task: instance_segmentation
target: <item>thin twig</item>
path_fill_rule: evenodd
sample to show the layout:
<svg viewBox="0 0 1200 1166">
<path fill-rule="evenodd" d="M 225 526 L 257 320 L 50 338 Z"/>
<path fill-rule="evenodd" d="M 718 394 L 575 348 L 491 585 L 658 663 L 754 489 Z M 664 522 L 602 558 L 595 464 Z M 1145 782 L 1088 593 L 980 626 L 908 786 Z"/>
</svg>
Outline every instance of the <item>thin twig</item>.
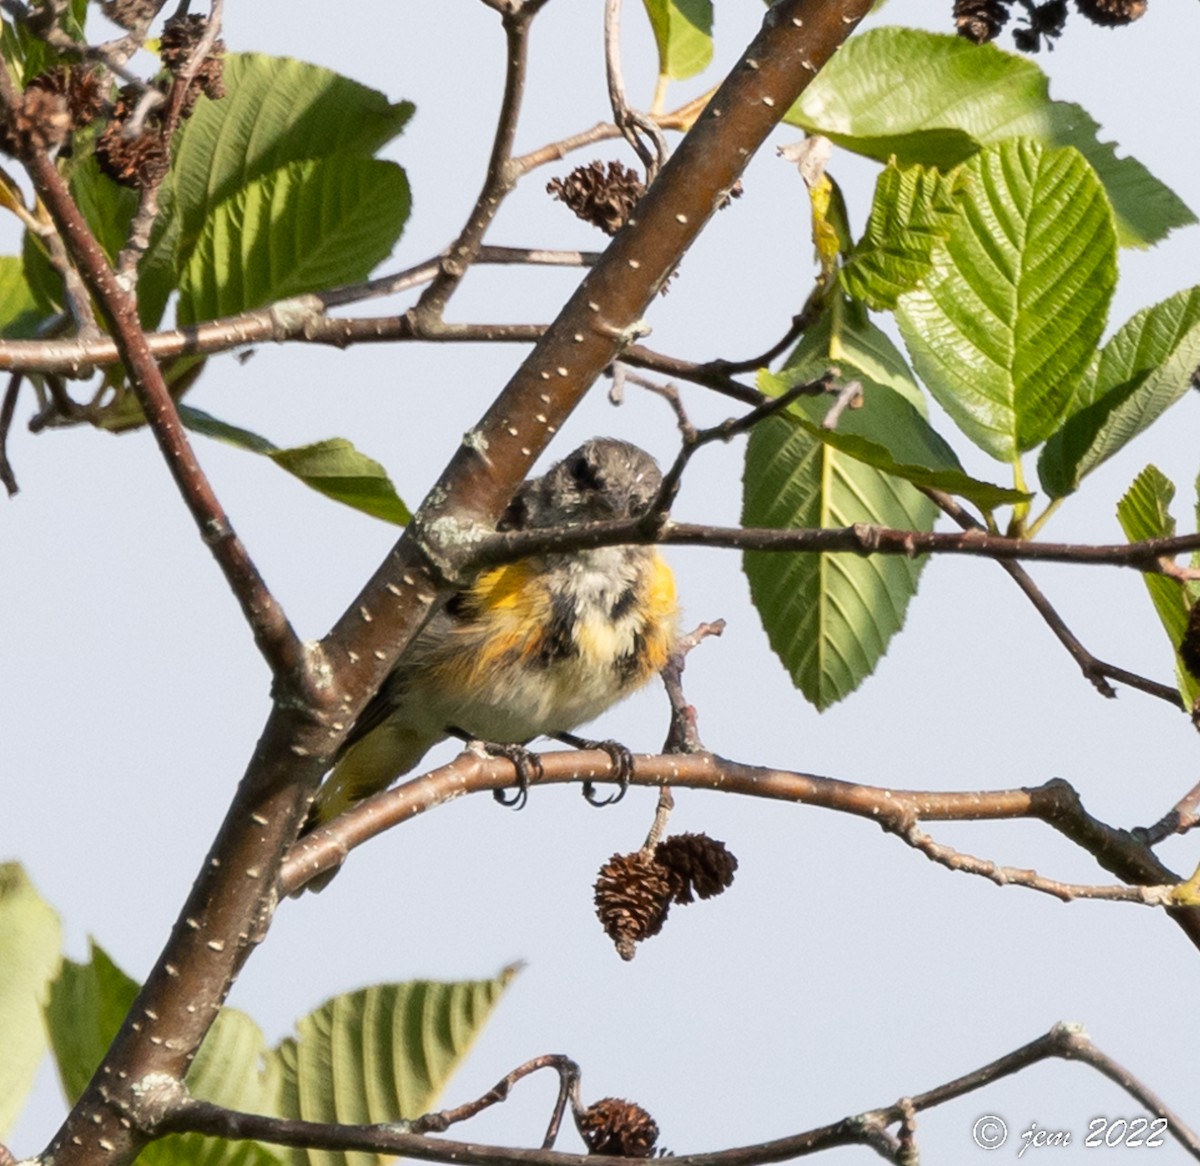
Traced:
<svg viewBox="0 0 1200 1166">
<path fill-rule="evenodd" d="M 1081 1061 L 1110 1079 L 1148 1110 L 1166 1121 L 1173 1137 L 1195 1157 L 1200 1158 L 1200 1139 L 1176 1113 L 1164 1104 L 1158 1096 L 1133 1075 L 1098 1049 L 1080 1026 L 1059 1022 L 1047 1033 L 1024 1046 L 962 1076 L 908 1100 L 916 1111 L 926 1110 L 956 1099 L 1049 1058 Z M 900 1120 L 901 1112 L 897 1105 L 878 1112 L 887 1120 Z"/>
<path fill-rule="evenodd" d="M 1111 1080 L 1149 1112 L 1166 1123 L 1166 1129 L 1189 1154 L 1200 1160 L 1200 1140 L 1175 1111 L 1135 1076 L 1096 1047 L 1080 1026 L 1058 1023 L 1045 1035 L 968 1073 L 925 1092 L 828 1125 L 767 1142 L 706 1153 L 672 1156 L 677 1166 L 749 1166 L 786 1161 L 838 1145 L 866 1144 L 899 1166 L 911 1166 L 916 1114 L 940 1106 L 1049 1059 L 1077 1060 Z M 557 1153 L 545 1146 L 539 1150 L 512 1149 L 422 1137 L 409 1131 L 409 1123 L 366 1126 L 281 1119 L 241 1113 L 189 1098 L 177 1098 L 159 1121 L 157 1132 L 195 1132 L 231 1139 L 250 1139 L 297 1148 L 364 1151 L 472 1166 L 622 1166 L 629 1158 Z M 899 1137 L 888 1134 L 887 1126 L 900 1124 Z"/>
<path fill-rule="evenodd" d="M 537 168 L 562 159 L 568 154 L 591 145 L 621 137 L 623 132 L 614 122 L 600 122 L 590 128 L 514 158 L 512 164 L 515 174 L 519 177 Z M 709 91 L 668 113 L 652 118 L 660 130 L 685 131 L 692 125 L 708 103 L 713 94 Z"/>
<path fill-rule="evenodd" d="M 547 1054 L 532 1059 L 513 1070 L 479 1098 L 454 1108 L 424 1115 L 412 1121 L 401 1123 L 407 1132 L 417 1135 L 443 1132 L 452 1125 L 470 1119 L 491 1106 L 506 1101 L 514 1085 L 523 1078 L 543 1069 L 552 1068 L 559 1076 L 559 1090 L 543 1144 L 543 1149 L 550 1149 L 556 1139 L 567 1104 L 578 1087 L 580 1072 L 578 1064 L 566 1056 Z"/>
<path fill-rule="evenodd" d="M 406 340 L 443 341 L 498 341 L 532 342 L 544 332 L 545 325 L 442 324 L 438 321 L 417 321 L 408 315 L 357 319 L 325 317 L 326 309 L 391 295 L 432 280 L 440 269 L 440 259 L 431 259 L 402 271 L 344 287 L 277 302 L 258 309 L 173 330 L 146 334 L 145 341 L 152 355 L 163 360 L 182 355 L 212 355 L 242 348 L 252 343 L 296 341 L 345 346 L 352 343 Z M 83 368 L 112 366 L 121 360 L 112 338 L 98 335 L 93 341 L 75 337 L 58 340 L 0 340 L 0 370 L 80 375 Z M 592 266 L 599 253 L 483 245 L 475 263 L 545 266 Z"/>
<path fill-rule="evenodd" d="M 910 845 L 949 870 L 984 877 L 999 886 L 1020 886 L 1046 894 L 1065 902 L 1082 899 L 1138 903 L 1150 906 L 1169 907 L 1174 905 L 1172 894 L 1176 884 L 1151 886 L 1139 885 L 1101 885 L 1066 883 L 1038 875 L 1036 871 L 999 865 L 989 860 L 978 858 L 937 842 L 913 825 L 896 832 Z"/>
<path fill-rule="evenodd" d="M 1182 797 L 1168 813 L 1152 826 L 1143 828 L 1135 828 L 1133 833 L 1148 845 L 1153 846 L 1172 835 L 1185 833 L 1200 824 L 1200 784 L 1197 784 Z"/>
<path fill-rule="evenodd" d="M 20 387 L 24 376 L 18 372 L 10 376 L 0 408 L 0 480 L 10 497 L 18 493 L 19 489 L 8 454 L 8 440 Z"/>
<path fill-rule="evenodd" d="M 98 340 L 102 334 L 96 319 L 92 301 L 84 282 L 57 229 L 52 229 L 42 236 L 46 246 L 49 262 L 62 280 L 67 309 L 75 328 L 76 339 L 81 343 Z M 90 367 L 84 366 L 78 370 L 77 375 L 86 376 L 90 374 Z"/>
<path fill-rule="evenodd" d="M 842 415 L 846 409 L 860 407 L 863 400 L 863 387 L 860 381 L 851 380 L 844 383 L 837 393 L 834 401 L 822 422 L 822 428 L 835 431 Z"/>
<path fill-rule="evenodd" d="M 769 365 L 792 346 L 812 323 L 811 313 L 801 312 L 794 316 L 787 331 L 778 341 L 758 356 L 736 361 L 732 360 L 714 359 L 698 367 L 716 373 L 731 375 L 747 372 L 754 372 Z"/>
<path fill-rule="evenodd" d="M 663 748 L 664 753 L 692 753 L 705 751 L 699 735 L 696 709 L 685 698 L 682 681 L 687 655 L 707 637 L 722 635 L 726 625 L 722 618 L 714 621 L 702 623 L 690 633 L 679 637 L 661 674 L 671 707 L 670 725 Z"/>
<path fill-rule="evenodd" d="M 669 818 L 675 807 L 675 802 L 670 786 L 664 785 L 660 788 L 653 821 L 642 848 L 642 852 L 651 853 L 664 836 L 669 822 Z"/>
<path fill-rule="evenodd" d="M 712 362 L 702 364 L 658 353 L 638 343 L 627 348 L 621 355 L 622 361 L 629 365 L 691 382 L 713 390 L 754 407 L 772 398 L 757 389 L 744 384 L 731 375 L 722 371 Z"/>
<path fill-rule="evenodd" d="M 1106 680 L 1115 679 L 1184 710 L 1184 706 L 1177 689 L 1143 677 L 1100 660 L 1089 651 L 1068 628 L 1062 618 L 1024 568 L 1015 562 L 1002 562 L 1001 566 L 1020 588 L 1053 633 L 1079 666 L 1085 678 L 1105 697 L 1115 698 L 1117 693 Z M 965 530 L 985 530 L 983 526 L 952 497 L 939 490 L 927 489 L 923 493 Z"/>
<path fill-rule="evenodd" d="M 662 131 L 647 116 L 635 114 L 626 98 L 620 58 L 620 21 L 622 0 L 605 0 L 604 19 L 604 42 L 607 90 L 615 123 L 628 143 L 640 158 L 646 171 L 646 185 L 649 186 L 666 159 L 667 151 Z M 644 142 L 639 131 L 648 133 L 655 145 L 653 152 Z"/>
<path fill-rule="evenodd" d="M 833 381 L 833 373 L 828 373 L 819 380 L 797 384 L 778 396 L 769 398 L 742 416 L 728 419 L 718 425 L 702 430 L 697 429 L 688 422 L 686 426 L 681 425 L 681 448 L 674 462 L 664 475 L 658 496 L 650 508 L 650 513 L 656 524 L 664 519 L 677 494 L 685 470 L 692 457 L 704 446 L 717 441 L 727 442 L 739 435 L 749 431 L 766 419 L 783 411 L 802 396 L 817 396 L 829 390 Z"/>
<path fill-rule="evenodd" d="M 531 22 L 542 4 L 525 3 L 516 8 L 500 9 L 507 47 L 505 85 L 484 183 L 463 229 L 442 258 L 439 272 L 422 294 L 412 314 L 428 319 L 441 319 L 445 306 L 475 259 L 483 239 L 506 197 L 516 185 L 517 177 L 511 164 L 513 146 L 525 90 Z"/>
<path fill-rule="evenodd" d="M 626 384 L 632 384 L 660 397 L 666 401 L 675 415 L 678 429 L 686 442 L 694 440 L 697 430 L 687 413 L 678 389 L 671 382 L 663 383 L 632 373 L 622 362 L 616 362 L 609 371 L 614 381 L 609 394 L 610 401 L 615 405 L 623 404 L 624 397 L 624 388 Z"/>
</svg>

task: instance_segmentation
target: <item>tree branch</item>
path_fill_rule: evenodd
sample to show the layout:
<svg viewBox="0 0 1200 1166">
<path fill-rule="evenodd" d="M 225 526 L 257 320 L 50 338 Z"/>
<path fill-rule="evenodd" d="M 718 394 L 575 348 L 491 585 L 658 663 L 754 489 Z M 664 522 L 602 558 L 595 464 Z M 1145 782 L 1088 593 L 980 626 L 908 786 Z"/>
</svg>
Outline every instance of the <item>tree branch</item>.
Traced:
<svg viewBox="0 0 1200 1166">
<path fill-rule="evenodd" d="M 918 1095 L 828 1125 L 775 1140 L 713 1152 L 671 1156 L 677 1166 L 752 1166 L 789 1160 L 837 1146 L 867 1144 L 892 1162 L 912 1161 L 903 1157 L 906 1145 L 912 1145 L 916 1114 L 959 1098 L 1051 1058 L 1080 1061 L 1110 1079 L 1148 1111 L 1166 1122 L 1168 1131 L 1190 1155 L 1200 1160 L 1200 1137 L 1146 1085 L 1097 1047 L 1078 1025 L 1058 1023 L 1045 1035 L 964 1075 Z M 504 1148 L 418 1136 L 410 1128 L 423 1122 L 360 1126 L 290 1120 L 241 1113 L 191 1099 L 177 1101 L 162 1119 L 156 1132 L 194 1132 L 230 1139 L 248 1139 L 306 1149 L 357 1150 L 472 1166 L 627 1166 L 629 1158 L 554 1152 L 545 1145 L 540 1150 Z M 510 1080 L 529 1067 L 524 1065 L 495 1087 L 506 1096 Z M 578 1071 L 567 1058 L 539 1058 L 527 1065 L 541 1068 L 541 1061 L 561 1061 Z M 900 1123 L 900 1138 L 889 1134 L 886 1127 Z"/>
<path fill-rule="evenodd" d="M 953 869 L 986 877 L 1002 885 L 1021 885 L 1063 898 L 1091 897 L 1164 907 L 1194 943 L 1200 948 L 1200 909 L 1169 907 L 1169 890 L 1181 877 L 1161 863 L 1147 844 L 1133 832 L 1113 828 L 1088 814 L 1074 788 L 1058 778 L 1037 787 L 994 791 L 917 791 L 890 789 L 797 772 L 746 765 L 706 753 L 636 755 L 630 784 L 652 787 L 680 786 L 811 805 L 867 819 Z M 482 758 L 468 751 L 450 763 L 365 800 L 324 827 L 303 837 L 289 853 L 280 873 L 280 894 L 290 895 L 314 877 L 341 864 L 349 852 L 388 829 L 467 793 L 492 792 L 514 784 L 513 762 L 503 758 Z M 1104 868 L 1130 886 L 1102 888 L 1058 883 L 1029 872 L 1017 872 L 936 846 L 916 830 L 919 821 L 1007 820 L 1018 818 L 1041 820 L 1086 850 Z M 611 757 L 602 751 L 540 753 L 540 772 L 530 776 L 529 784 L 594 783 L 616 779 Z"/>
<path fill-rule="evenodd" d="M 1000 564 L 1030 600 L 1036 610 L 1079 666 L 1085 678 L 1105 697 L 1115 698 L 1117 693 L 1106 680 L 1114 679 L 1171 704 L 1183 711 L 1187 711 L 1177 689 L 1143 677 L 1100 660 L 1084 647 L 1027 572 L 1018 563 L 1007 561 Z M 965 530 L 984 528 L 955 499 L 939 490 L 925 489 L 924 493 Z"/>
<path fill-rule="evenodd" d="M 783 553 L 897 554 L 912 557 L 924 554 L 962 555 L 1003 561 L 1028 560 L 1124 567 L 1151 574 L 1167 573 L 1159 560 L 1200 549 L 1200 533 L 1119 544 L 1083 544 L 1038 542 L 969 530 L 960 534 L 903 530 L 862 523 L 843 528 L 732 528 L 690 523 L 660 522 L 652 514 L 650 522 L 645 519 L 598 522 L 568 528 L 503 532 L 480 537 L 475 547 L 474 562 L 479 565 L 493 565 L 536 554 L 611 545 L 684 545 Z"/>
<path fill-rule="evenodd" d="M 15 495 L 19 489 L 8 454 L 8 441 L 23 374 L 14 372 L 9 378 L 0 407 L 0 482 L 10 497 Z"/>
<path fill-rule="evenodd" d="M 494 140 L 483 187 L 463 229 L 442 258 L 439 270 L 411 313 L 425 321 L 441 319 L 445 306 L 473 262 L 484 237 L 506 197 L 516 185 L 517 177 L 511 165 L 511 157 L 525 88 L 530 27 L 542 4 L 521 3 L 500 8 L 507 48 L 505 85 Z"/>
<path fill-rule="evenodd" d="M 148 351 L 160 361 L 183 355 L 214 355 L 255 343 L 299 341 L 346 347 L 353 343 L 407 340 L 494 342 L 500 340 L 533 343 L 544 333 L 546 325 L 445 324 L 436 320 L 417 320 L 408 315 L 364 318 L 326 317 L 327 309 L 394 294 L 432 280 L 441 267 L 436 257 L 400 272 L 356 284 L 276 302 L 262 308 L 185 327 L 143 335 Z M 78 377 L 91 368 L 119 364 L 121 359 L 116 343 L 108 337 L 85 338 L 77 336 L 58 340 L 0 340 L 0 371 L 55 373 Z M 541 266 L 591 266 L 599 253 L 492 246 L 482 246 L 474 262 L 489 264 L 525 264 Z"/>
</svg>

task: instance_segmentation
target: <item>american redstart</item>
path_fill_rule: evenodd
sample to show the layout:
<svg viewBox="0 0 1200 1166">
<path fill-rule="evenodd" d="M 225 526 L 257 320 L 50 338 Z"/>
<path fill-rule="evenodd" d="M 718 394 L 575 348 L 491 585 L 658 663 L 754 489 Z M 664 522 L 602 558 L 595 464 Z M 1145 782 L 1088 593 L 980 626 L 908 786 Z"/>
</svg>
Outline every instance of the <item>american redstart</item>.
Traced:
<svg viewBox="0 0 1200 1166">
<path fill-rule="evenodd" d="M 665 663 L 676 639 L 678 610 L 673 572 L 651 546 L 608 546 L 535 555 L 484 571 L 434 615 L 355 723 L 314 801 L 306 830 L 319 826 L 414 768 L 433 745 L 455 733 L 495 744 L 523 744 L 536 736 L 560 734 L 592 719 L 648 681 Z M 498 525 L 500 530 L 556 528 L 643 515 L 657 495 L 663 479 L 653 458 L 635 445 L 610 437 L 587 441 L 541 476 L 523 483 Z"/>
</svg>

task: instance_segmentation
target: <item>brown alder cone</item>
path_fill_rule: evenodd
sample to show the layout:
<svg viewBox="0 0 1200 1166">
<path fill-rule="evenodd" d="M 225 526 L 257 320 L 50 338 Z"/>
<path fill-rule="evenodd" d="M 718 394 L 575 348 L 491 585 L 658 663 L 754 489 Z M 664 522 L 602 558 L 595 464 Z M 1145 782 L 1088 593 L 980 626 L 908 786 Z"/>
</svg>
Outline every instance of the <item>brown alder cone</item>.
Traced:
<svg viewBox="0 0 1200 1166">
<path fill-rule="evenodd" d="M 719 895 L 732 884 L 738 861 L 725 844 L 702 833 L 685 833 L 664 839 L 656 848 L 655 861 L 668 872 L 672 889 L 671 900 L 680 905 L 693 902 L 695 897 L 706 899 Z"/>
<path fill-rule="evenodd" d="M 17 105 L 6 112 L 0 124 L 0 150 L 19 157 L 25 143 L 41 149 L 48 149 L 62 145 L 72 126 L 66 95 L 47 74 L 32 80 Z"/>
<path fill-rule="evenodd" d="M 101 0 L 100 6 L 105 16 L 126 30 L 136 32 L 144 31 L 155 17 L 163 0 Z"/>
<path fill-rule="evenodd" d="M 1147 8 L 1147 0 L 1076 0 L 1076 6 L 1081 13 L 1096 24 L 1105 27 L 1115 27 L 1129 24 L 1143 16 Z"/>
<path fill-rule="evenodd" d="M 170 18 L 165 24 L 160 45 L 160 57 L 165 67 L 175 73 L 183 66 L 208 27 L 207 18 L 192 14 Z M 185 97 L 183 117 L 189 116 L 199 94 L 203 93 L 214 101 L 225 95 L 223 71 L 224 40 L 217 39 L 200 65 Z"/>
<path fill-rule="evenodd" d="M 96 157 L 102 171 L 115 181 L 123 185 L 139 189 L 154 185 L 162 179 L 169 166 L 169 153 L 157 126 L 147 119 L 147 128 L 135 138 L 125 139 L 124 126 L 136 107 L 139 97 L 137 87 L 130 85 L 120 91 L 112 116 L 96 143 Z"/>
<path fill-rule="evenodd" d="M 595 886 L 594 898 L 597 914 L 606 932 L 614 942 L 621 959 L 630 960 L 634 957 L 636 944 L 656 934 L 661 930 L 667 916 L 672 895 L 672 881 L 667 871 L 651 856 L 641 851 L 629 854 L 615 855 L 601 868 Z"/>
<path fill-rule="evenodd" d="M 605 1098 L 595 1103 L 577 1118 L 577 1127 L 591 1154 L 602 1154 L 635 1158 L 648 1158 L 653 1156 L 659 1132 L 656 1122 L 648 1112 L 635 1103 L 616 1098 Z"/>
<path fill-rule="evenodd" d="M 987 43 L 994 39 L 1005 25 L 1009 17 L 1009 10 L 1006 0 L 955 0 L 953 12 L 957 34 L 977 44 Z"/>
<path fill-rule="evenodd" d="M 618 161 L 609 161 L 606 171 L 602 162 L 594 161 L 572 171 L 564 178 L 554 178 L 546 185 L 547 192 L 561 201 L 581 219 L 598 227 L 611 237 L 624 225 L 633 209 L 645 192 L 645 187 L 638 174 Z"/>
</svg>

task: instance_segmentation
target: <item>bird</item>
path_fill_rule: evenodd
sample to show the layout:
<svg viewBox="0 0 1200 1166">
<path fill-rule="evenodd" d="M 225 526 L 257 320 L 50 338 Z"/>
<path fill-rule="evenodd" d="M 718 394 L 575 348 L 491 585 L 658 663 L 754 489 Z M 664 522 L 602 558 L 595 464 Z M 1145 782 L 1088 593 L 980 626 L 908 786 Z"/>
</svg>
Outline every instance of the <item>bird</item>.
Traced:
<svg viewBox="0 0 1200 1166">
<path fill-rule="evenodd" d="M 353 725 L 311 807 L 303 832 L 318 828 L 413 769 L 436 743 L 455 735 L 497 746 L 523 746 L 535 737 L 561 735 L 593 719 L 643 685 L 662 669 L 677 641 L 679 612 L 674 572 L 654 546 L 620 545 L 538 553 L 483 571 L 431 618 Z M 653 457 L 633 443 L 600 436 L 587 441 L 538 477 L 524 482 L 496 526 L 500 530 L 543 530 L 645 515 L 658 496 L 663 478 Z"/>
</svg>

